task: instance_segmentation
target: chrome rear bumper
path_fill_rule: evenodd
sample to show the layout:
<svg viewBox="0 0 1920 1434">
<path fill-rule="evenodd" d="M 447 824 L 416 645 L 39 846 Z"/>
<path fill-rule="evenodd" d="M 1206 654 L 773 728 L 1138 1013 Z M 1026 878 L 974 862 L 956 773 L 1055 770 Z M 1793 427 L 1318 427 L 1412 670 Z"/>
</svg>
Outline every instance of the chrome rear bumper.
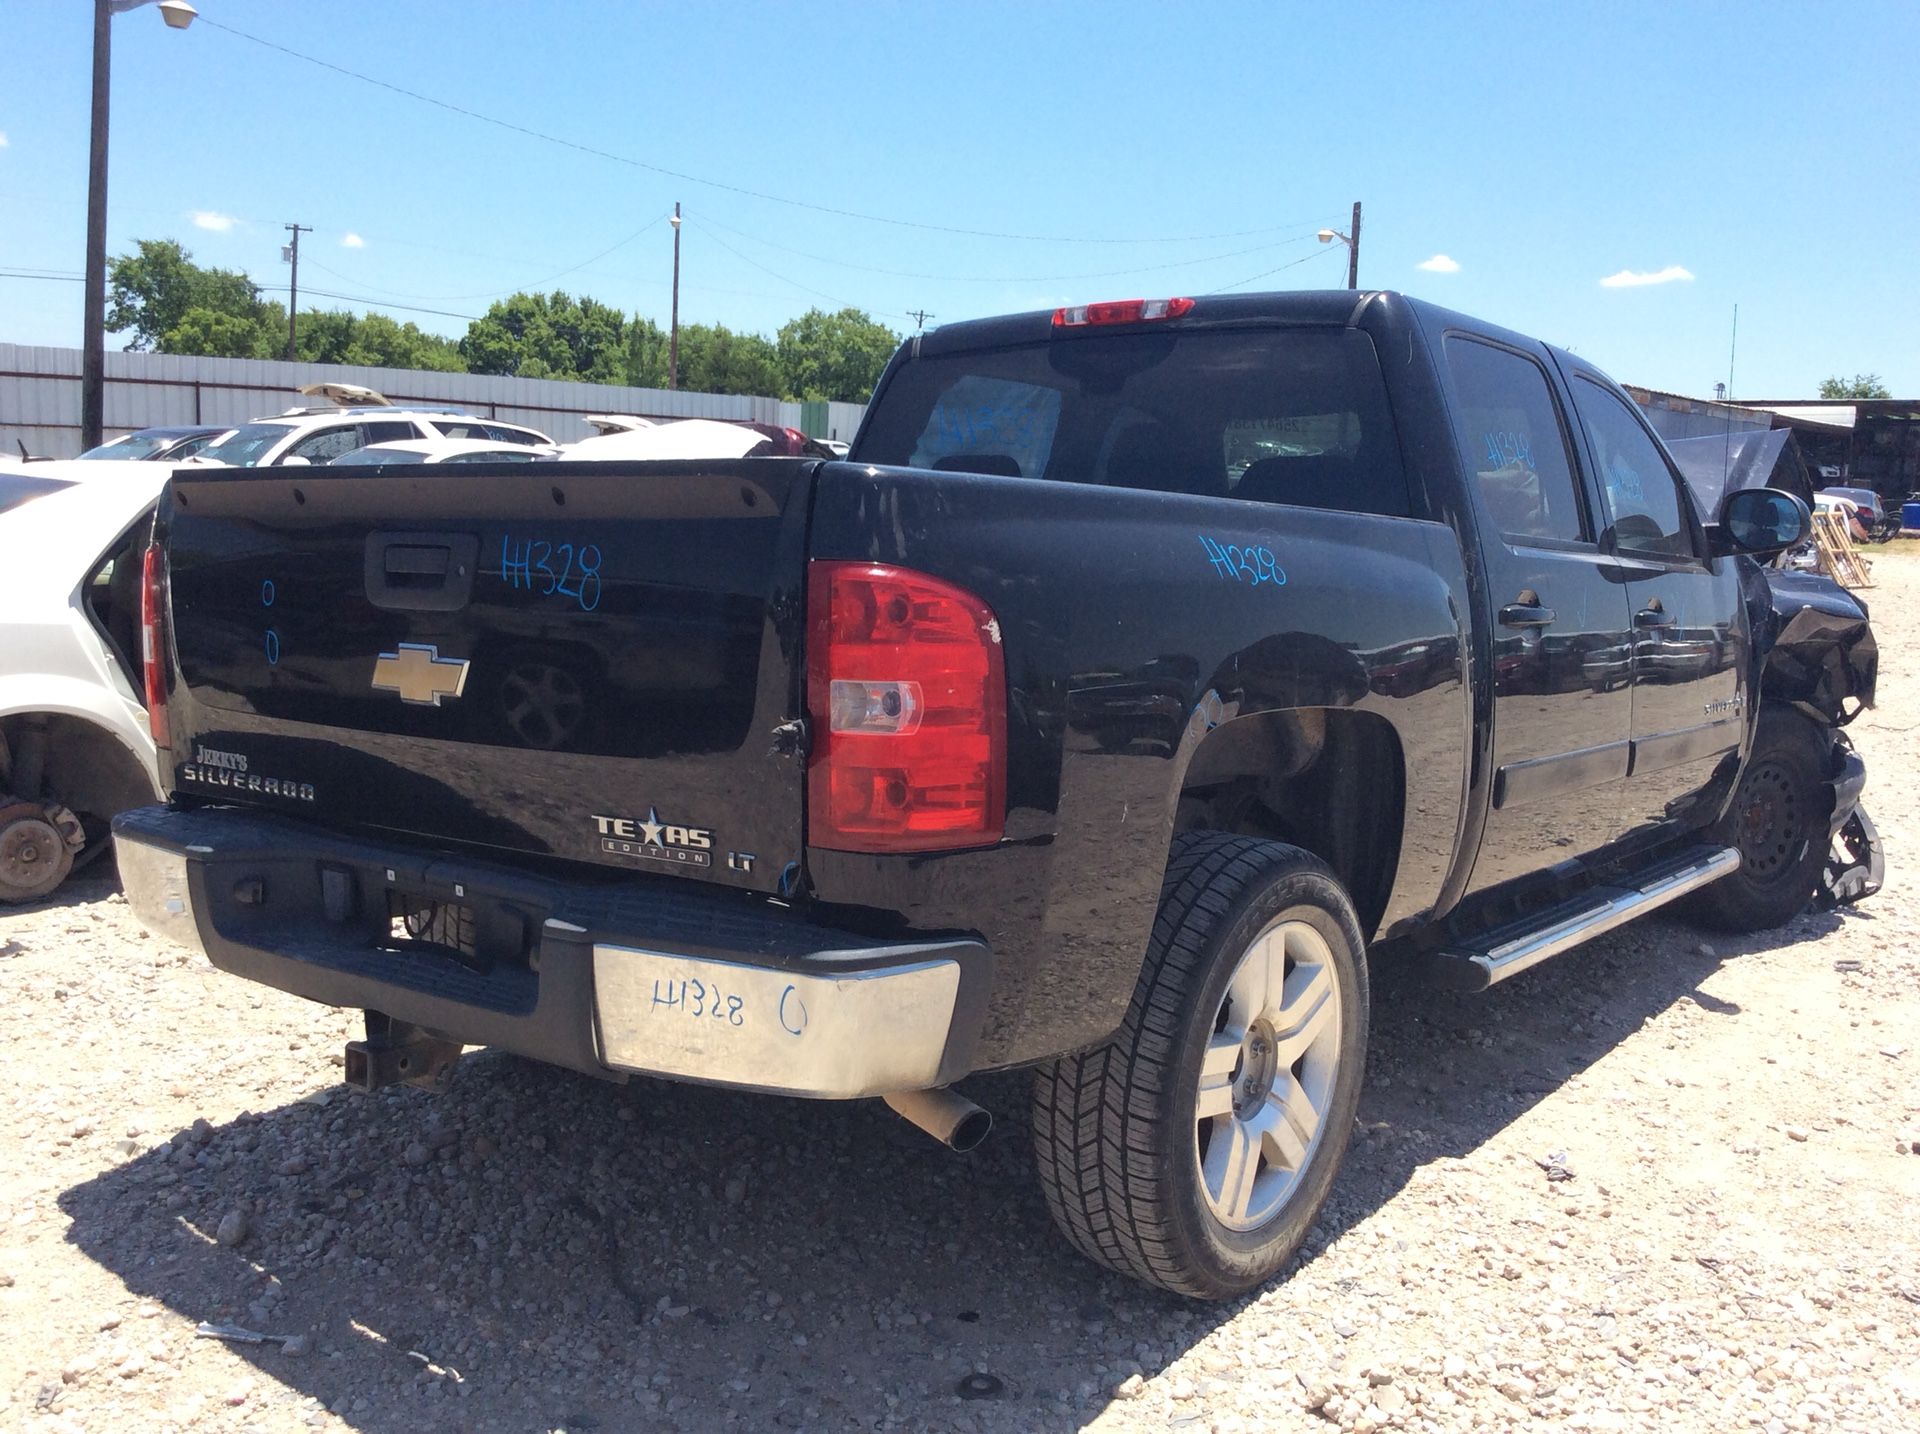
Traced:
<svg viewBox="0 0 1920 1434">
<path fill-rule="evenodd" d="M 116 819 L 115 835 L 126 896 L 137 917 L 157 934 L 203 952 L 222 970 L 327 1004 L 371 1010 L 467 1045 L 490 1045 L 593 1073 L 634 1073 L 798 1096 L 851 1099 L 944 1085 L 967 1073 L 985 1008 L 991 958 L 983 942 L 966 938 L 883 941 L 808 923 L 789 909 L 666 875 L 613 886 L 532 877 L 505 868 L 339 837 L 294 822 L 230 810 L 145 808 Z M 477 937 L 474 951 L 458 952 L 394 934 L 393 897 L 457 904 Z"/>
</svg>

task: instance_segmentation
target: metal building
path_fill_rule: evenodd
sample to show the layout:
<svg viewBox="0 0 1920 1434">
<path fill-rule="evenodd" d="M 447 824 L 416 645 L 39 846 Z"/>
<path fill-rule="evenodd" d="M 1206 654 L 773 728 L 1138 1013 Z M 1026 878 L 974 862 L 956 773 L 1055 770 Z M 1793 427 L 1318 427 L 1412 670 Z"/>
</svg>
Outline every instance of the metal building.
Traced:
<svg viewBox="0 0 1920 1434">
<path fill-rule="evenodd" d="M 586 437 L 593 431 L 584 421 L 587 414 L 626 413 L 657 419 L 695 417 L 748 420 L 797 428 L 815 437 L 851 441 L 865 408 L 857 403 L 804 404 L 768 398 L 634 388 L 552 380 L 355 366 L 110 351 L 105 356 L 105 429 L 108 437 L 145 427 L 178 424 L 237 424 L 306 403 L 297 390 L 300 385 L 326 381 L 353 383 L 376 389 L 398 404 L 457 405 L 478 414 L 529 423 L 564 443 Z M 0 344 L 0 447 L 41 457 L 73 457 L 80 449 L 80 349 Z"/>
</svg>

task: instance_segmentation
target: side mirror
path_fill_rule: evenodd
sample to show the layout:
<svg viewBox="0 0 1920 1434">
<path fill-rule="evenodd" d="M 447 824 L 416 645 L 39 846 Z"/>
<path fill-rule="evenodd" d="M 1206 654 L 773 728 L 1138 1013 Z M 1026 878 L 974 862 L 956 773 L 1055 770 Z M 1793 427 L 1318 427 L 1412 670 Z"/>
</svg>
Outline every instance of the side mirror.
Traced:
<svg viewBox="0 0 1920 1434">
<path fill-rule="evenodd" d="M 280 466 L 311 466 L 311 460 L 303 455 L 292 455 L 280 460 Z"/>
<path fill-rule="evenodd" d="M 1769 556 L 1802 543 L 1811 531 L 1811 518 L 1807 506 L 1798 497 L 1778 489 L 1762 488 L 1739 490 L 1727 496 L 1722 505 L 1720 521 L 1712 534 L 1715 556 L 1742 553 L 1755 556 Z"/>
</svg>

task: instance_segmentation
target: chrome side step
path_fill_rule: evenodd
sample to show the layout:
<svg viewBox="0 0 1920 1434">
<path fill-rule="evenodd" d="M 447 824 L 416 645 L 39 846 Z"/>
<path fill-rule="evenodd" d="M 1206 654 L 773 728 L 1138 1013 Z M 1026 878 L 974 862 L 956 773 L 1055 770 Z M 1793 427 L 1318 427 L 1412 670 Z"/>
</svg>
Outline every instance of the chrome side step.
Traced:
<svg viewBox="0 0 1920 1434">
<path fill-rule="evenodd" d="M 1520 921 L 1486 932 L 1471 945 L 1445 946 L 1427 958 L 1431 976 L 1440 984 L 1454 990 L 1479 991 L 1666 904 L 1739 868 L 1741 857 L 1734 848 L 1700 846 L 1647 870 L 1635 885 L 1606 884 L 1591 889 L 1568 901 Z"/>
</svg>

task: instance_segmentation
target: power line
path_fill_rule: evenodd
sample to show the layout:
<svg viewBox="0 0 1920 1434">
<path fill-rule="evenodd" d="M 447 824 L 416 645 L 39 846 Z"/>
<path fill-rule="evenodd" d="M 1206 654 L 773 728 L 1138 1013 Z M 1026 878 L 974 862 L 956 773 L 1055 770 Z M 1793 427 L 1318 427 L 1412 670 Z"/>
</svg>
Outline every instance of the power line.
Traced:
<svg viewBox="0 0 1920 1434">
<path fill-rule="evenodd" d="M 474 321 L 476 316 L 429 308 L 420 308 L 381 298 L 316 290 L 309 287 L 307 293 L 353 302 L 364 303 L 379 309 L 392 308 Z M 717 285 L 687 284 L 682 286 L 686 291 L 786 302 L 789 296 Z M 25 272 L 0 269 L 0 279 L 38 280 L 82 283 L 85 277 L 78 272 L 40 271 Z M 623 275 L 614 275 L 624 281 L 664 286 L 665 280 Z M 264 291 L 281 292 L 285 290 L 271 286 L 260 286 Z"/>
<path fill-rule="evenodd" d="M 414 306 L 366 296 L 319 289 L 308 286 L 305 291 L 311 296 L 365 304 L 379 308 L 388 308 L 477 322 L 480 316 L 437 309 Z M 50 271 L 31 272 L 0 269 L 0 279 L 32 280 L 83 283 L 85 275 Z M 255 284 L 260 293 L 291 294 L 291 285 Z"/>
<path fill-rule="evenodd" d="M 349 283 L 357 283 L 376 292 L 435 302 L 444 302 L 494 298 L 541 289 L 555 281 L 596 263 L 636 240 L 665 220 L 669 214 L 665 210 L 647 224 L 589 258 L 543 278 L 503 290 L 451 295 L 423 295 L 391 290 L 365 283 L 309 258 L 309 264 Z"/>
<path fill-rule="evenodd" d="M 1224 293 L 1228 291 L 1259 280 L 1307 262 L 1324 253 L 1336 252 L 1329 248 L 1317 248 L 1300 258 L 1233 283 L 1208 291 L 1212 294 Z"/>
<path fill-rule="evenodd" d="M 481 316 L 392 302 L 367 296 L 324 290 L 308 287 L 305 291 L 311 296 L 369 305 L 378 308 L 386 308 L 477 322 Z M 282 294 L 288 292 L 287 286 L 257 285 L 262 293 Z"/>
<path fill-rule="evenodd" d="M 382 80 L 221 23 L 203 15 L 198 18 L 203 25 L 306 63 L 419 102 L 533 139 L 651 173 L 768 202 L 859 221 L 976 238 L 1043 243 L 1115 245 L 1207 242 L 1269 234 L 1296 226 L 1289 224 L 1201 235 L 1147 238 L 1041 235 L 982 230 L 930 223 L 840 208 L 771 193 L 695 175 L 571 140 L 491 115 Z"/>
<path fill-rule="evenodd" d="M 702 231 L 713 242 L 743 262 L 780 282 L 844 308 L 862 309 L 866 307 L 843 298 L 810 287 L 766 267 L 728 244 L 709 228 Z M 866 312 L 892 318 L 907 318 L 905 313 L 865 308 Z"/>
<path fill-rule="evenodd" d="M 1068 274 L 1010 276 L 958 276 L 889 269 L 807 252 L 751 235 L 703 215 L 705 225 L 728 232 L 740 239 L 812 261 L 890 277 L 953 283 L 1003 284 L 1072 282 L 1100 278 L 1117 277 L 1207 264 L 1290 246 L 1311 239 L 1318 230 L 1309 230 L 1300 235 L 1223 254 L 1119 269 Z"/>
</svg>

